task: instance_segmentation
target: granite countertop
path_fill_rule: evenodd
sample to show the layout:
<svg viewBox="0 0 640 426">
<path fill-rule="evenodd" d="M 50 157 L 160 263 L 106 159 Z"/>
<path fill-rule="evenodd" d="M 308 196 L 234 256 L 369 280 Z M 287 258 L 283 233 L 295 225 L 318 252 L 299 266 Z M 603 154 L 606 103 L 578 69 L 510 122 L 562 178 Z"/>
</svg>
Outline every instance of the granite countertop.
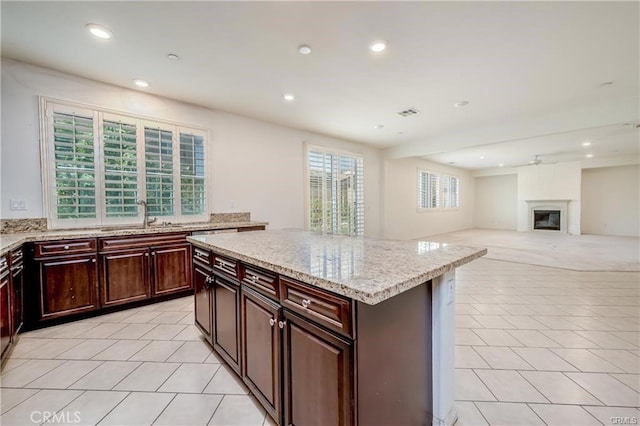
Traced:
<svg viewBox="0 0 640 426">
<path fill-rule="evenodd" d="M 482 256 L 487 253 L 487 249 L 423 241 L 402 241 L 320 234 L 301 230 L 271 230 L 263 232 L 193 236 L 188 238 L 194 245 L 211 250 L 301 281 L 371 305 L 381 302 Z"/>
<path fill-rule="evenodd" d="M 145 229 L 140 227 L 127 227 L 107 226 L 100 228 L 57 230 L 10 234 L 0 234 L 0 256 L 28 242 L 39 241 L 58 240 L 80 238 L 88 238 L 118 236 L 150 234 L 180 232 L 187 232 L 234 228 L 241 228 L 257 226 L 268 226 L 267 222 L 242 221 L 244 222 L 205 222 L 189 224 L 171 225 L 164 226 L 160 225 L 153 225 Z"/>
</svg>

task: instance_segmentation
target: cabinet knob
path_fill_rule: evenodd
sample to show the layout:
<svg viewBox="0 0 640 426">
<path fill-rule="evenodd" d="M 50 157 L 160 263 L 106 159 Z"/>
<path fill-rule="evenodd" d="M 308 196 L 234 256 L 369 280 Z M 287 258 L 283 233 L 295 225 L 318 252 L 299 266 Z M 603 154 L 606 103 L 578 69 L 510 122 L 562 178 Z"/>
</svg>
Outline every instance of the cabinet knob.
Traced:
<svg viewBox="0 0 640 426">
<path fill-rule="evenodd" d="M 145 253 L 145 256 L 148 257 L 149 255 L 149 253 Z"/>
<path fill-rule="evenodd" d="M 63 248 L 65 249 L 63 250 L 69 250 L 70 246 L 69 248 L 69 245 L 65 245 Z"/>
<path fill-rule="evenodd" d="M 151 253 L 153 257 L 154 256 L 156 255 L 156 252 L 153 252 Z"/>
<path fill-rule="evenodd" d="M 286 319 L 285 321 L 279 321 L 278 324 L 280 329 L 283 329 L 286 323 Z"/>
<path fill-rule="evenodd" d="M 311 300 L 307 299 L 302 299 L 302 304 L 303 308 L 308 308 L 311 303 Z"/>
<path fill-rule="evenodd" d="M 252 275 L 250 278 L 253 283 L 254 281 L 254 283 L 258 281 L 259 279 L 259 277 L 255 275 Z"/>
<path fill-rule="evenodd" d="M 269 319 L 269 322 L 272 327 L 275 325 L 276 321 L 274 318 L 270 318 L 272 319 Z"/>
<path fill-rule="evenodd" d="M 96 259 L 94 258 L 92 258 L 91 262 L 94 263 L 96 263 Z"/>
</svg>

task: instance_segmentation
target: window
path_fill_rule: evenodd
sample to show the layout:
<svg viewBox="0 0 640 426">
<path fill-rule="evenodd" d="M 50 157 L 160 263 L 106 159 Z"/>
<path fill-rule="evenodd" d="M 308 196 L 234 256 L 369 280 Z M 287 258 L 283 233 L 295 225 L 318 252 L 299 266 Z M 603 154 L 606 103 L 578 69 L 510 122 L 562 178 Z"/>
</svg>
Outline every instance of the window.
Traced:
<svg viewBox="0 0 640 426">
<path fill-rule="evenodd" d="M 42 99 L 42 106 L 44 135 L 42 145 L 47 178 L 43 179 L 48 203 L 48 218 L 53 228 L 113 224 L 141 223 L 144 212 L 136 201 L 143 199 L 147 201 L 149 215 L 158 217 L 165 221 L 184 221 L 207 220 L 205 161 L 206 131 L 159 122 L 151 122 L 142 118 Z"/>
<path fill-rule="evenodd" d="M 418 208 L 423 209 L 450 208 L 459 208 L 459 179 L 453 176 L 441 175 L 435 173 L 419 170 L 418 173 Z"/>
<path fill-rule="evenodd" d="M 455 208 L 459 207 L 459 203 L 458 178 L 451 176 L 442 176 L 443 183 L 442 187 L 443 203 L 443 208 Z"/>
<path fill-rule="evenodd" d="M 433 173 L 423 171 L 419 171 L 418 176 L 418 206 L 423 209 L 428 208 L 439 208 L 440 186 L 440 176 Z"/>
<path fill-rule="evenodd" d="M 307 153 L 309 181 L 309 230 L 348 235 L 364 235 L 364 204 L 363 161 L 362 157 L 355 154 L 331 152 L 319 147 L 309 147 Z"/>
</svg>

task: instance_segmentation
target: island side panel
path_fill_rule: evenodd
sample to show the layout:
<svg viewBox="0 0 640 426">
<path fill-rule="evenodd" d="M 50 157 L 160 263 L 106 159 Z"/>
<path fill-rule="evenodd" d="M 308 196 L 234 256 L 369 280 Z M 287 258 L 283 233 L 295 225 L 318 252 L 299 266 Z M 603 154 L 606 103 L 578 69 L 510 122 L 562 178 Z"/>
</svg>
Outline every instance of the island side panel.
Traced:
<svg viewBox="0 0 640 426">
<path fill-rule="evenodd" d="M 357 417 L 359 425 L 430 425 L 433 417 L 432 402 L 432 307 L 431 282 L 427 282 L 378 304 L 372 306 L 357 301 L 356 365 L 357 371 Z"/>
</svg>

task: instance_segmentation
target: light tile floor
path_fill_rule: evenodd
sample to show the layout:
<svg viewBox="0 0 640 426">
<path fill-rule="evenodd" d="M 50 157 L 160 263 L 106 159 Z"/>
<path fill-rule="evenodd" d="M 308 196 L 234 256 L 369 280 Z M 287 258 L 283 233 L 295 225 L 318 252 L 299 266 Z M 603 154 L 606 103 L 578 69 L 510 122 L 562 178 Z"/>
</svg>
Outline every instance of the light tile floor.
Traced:
<svg viewBox="0 0 640 426">
<path fill-rule="evenodd" d="M 486 259 L 480 259 L 459 269 L 457 274 L 456 393 L 459 425 L 530 425 L 539 424 L 558 425 L 625 424 L 638 424 L 640 417 L 640 274 L 636 272 L 586 272 Z"/>
<path fill-rule="evenodd" d="M 639 274 L 634 272 L 581 272 L 486 259 L 480 259 L 459 269 L 457 276 L 456 388 L 459 425 L 532 425 L 536 424 L 563 425 L 619 424 L 627 417 L 629 424 L 640 417 L 640 345 Z M 271 420 L 249 394 L 247 389 L 201 339 L 193 323 L 192 297 L 175 300 L 30 332 L 24 333 L 1 374 L 1 425 L 59 424 L 256 425 L 272 424 Z M 54 412 L 60 417 L 45 419 L 46 412 Z"/>
</svg>

